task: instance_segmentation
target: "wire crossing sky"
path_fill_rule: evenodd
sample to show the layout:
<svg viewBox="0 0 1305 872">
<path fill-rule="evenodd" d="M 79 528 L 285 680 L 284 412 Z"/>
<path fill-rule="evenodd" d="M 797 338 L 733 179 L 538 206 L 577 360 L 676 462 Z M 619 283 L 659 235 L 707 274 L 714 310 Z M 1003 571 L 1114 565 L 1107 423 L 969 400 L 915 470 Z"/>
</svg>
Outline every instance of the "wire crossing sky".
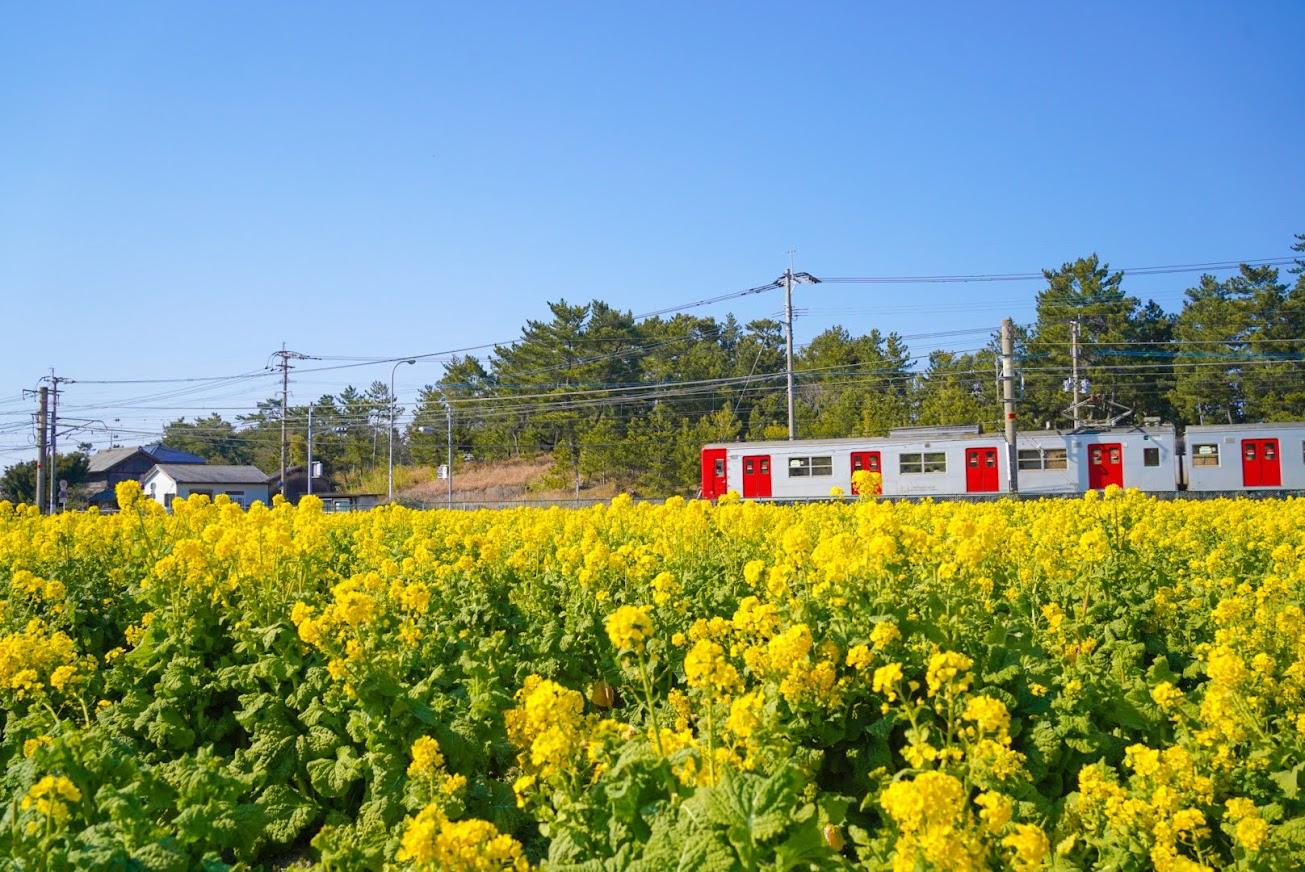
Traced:
<svg viewBox="0 0 1305 872">
<path fill-rule="evenodd" d="M 799 344 L 833 323 L 918 336 L 910 352 L 981 347 L 1002 316 L 1031 320 L 1039 270 L 1094 252 L 1115 267 L 1150 267 L 1124 279 L 1127 292 L 1175 311 L 1199 274 L 1186 265 L 1287 258 L 1294 233 L 1305 232 L 1305 57 L 1299 49 L 1305 5 L 1191 3 L 892 7 L 886 4 L 384 4 L 141 3 L 75 7 L 0 5 L 0 303 L 7 347 L 0 357 L 0 467 L 26 456 L 33 404 L 21 395 L 52 367 L 70 378 L 60 411 L 135 432 L 211 408 L 248 408 L 280 387 L 262 366 L 280 344 L 314 355 L 291 376 L 292 403 L 386 377 L 388 359 L 430 354 L 397 374 L 399 399 L 410 408 L 418 387 L 438 379 L 446 350 L 484 354 L 547 312 L 546 301 L 600 299 L 638 314 L 675 310 L 746 319 L 778 315 L 782 294 L 767 287 L 790 263 L 827 281 L 796 290 Z M 101 445 L 109 436 L 92 422 L 84 435 Z"/>
</svg>

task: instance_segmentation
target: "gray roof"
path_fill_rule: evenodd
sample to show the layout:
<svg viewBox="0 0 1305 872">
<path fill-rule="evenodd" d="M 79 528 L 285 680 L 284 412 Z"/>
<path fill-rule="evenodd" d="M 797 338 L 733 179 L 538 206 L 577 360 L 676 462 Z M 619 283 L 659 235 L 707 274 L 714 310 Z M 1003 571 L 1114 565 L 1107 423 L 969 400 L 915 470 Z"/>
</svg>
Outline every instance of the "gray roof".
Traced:
<svg viewBox="0 0 1305 872">
<path fill-rule="evenodd" d="M 100 450 L 90 457 L 87 469 L 89 473 L 104 472 L 141 450 L 139 447 L 122 447 Z"/>
<path fill-rule="evenodd" d="M 256 467 L 245 465 L 185 464 L 157 464 L 151 469 L 163 472 L 179 483 L 190 484 L 267 484 L 268 476 Z"/>
<path fill-rule="evenodd" d="M 156 463 L 185 464 L 199 464 L 206 463 L 205 459 L 191 453 L 171 448 L 161 443 L 153 443 L 145 446 L 133 446 L 105 449 L 92 455 L 88 463 L 88 473 L 107 472 L 119 463 L 140 452 Z"/>
</svg>

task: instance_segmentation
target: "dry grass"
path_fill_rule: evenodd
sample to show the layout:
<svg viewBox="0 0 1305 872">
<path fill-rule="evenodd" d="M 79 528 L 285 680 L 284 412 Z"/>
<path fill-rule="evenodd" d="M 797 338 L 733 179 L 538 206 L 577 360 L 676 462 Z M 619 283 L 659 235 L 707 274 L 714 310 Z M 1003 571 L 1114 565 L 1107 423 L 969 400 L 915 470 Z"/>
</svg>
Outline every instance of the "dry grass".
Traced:
<svg viewBox="0 0 1305 872">
<path fill-rule="evenodd" d="M 540 485 L 552 468 L 553 460 L 549 454 L 533 458 L 466 464 L 455 468 L 454 483 L 454 500 L 463 503 L 532 502 L 569 502 L 577 498 L 574 489 L 541 489 Z M 396 468 L 396 489 L 401 499 L 438 504 L 446 496 L 446 482 L 432 477 L 425 480 L 401 479 Z M 580 499 L 609 499 L 618 492 L 611 483 L 581 488 Z M 400 486 L 401 481 L 407 482 L 407 486 Z"/>
</svg>

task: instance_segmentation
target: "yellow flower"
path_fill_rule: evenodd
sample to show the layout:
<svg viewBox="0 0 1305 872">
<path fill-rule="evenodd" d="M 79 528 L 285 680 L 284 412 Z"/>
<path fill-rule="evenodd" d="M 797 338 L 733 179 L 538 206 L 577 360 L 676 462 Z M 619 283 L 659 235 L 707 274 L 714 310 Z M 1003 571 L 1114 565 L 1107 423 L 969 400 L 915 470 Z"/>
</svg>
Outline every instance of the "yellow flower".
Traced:
<svg viewBox="0 0 1305 872">
<path fill-rule="evenodd" d="M 415 741 L 411 748 L 411 762 L 407 772 L 409 776 L 429 776 L 444 765 L 444 759 L 438 741 L 432 737 L 422 736 Z"/>
<path fill-rule="evenodd" d="M 1049 840 L 1041 828 L 1032 824 L 1017 824 L 1014 833 L 1002 839 L 1002 845 L 1013 850 L 1012 867 L 1019 872 L 1041 868 L 1050 848 Z"/>
<path fill-rule="evenodd" d="M 645 642 L 653 633 L 652 619 L 646 606 L 627 606 L 620 607 L 607 618 L 605 626 L 609 638 L 613 646 L 619 651 L 642 651 Z"/>
<path fill-rule="evenodd" d="M 421 869 L 440 870 L 444 872 L 480 872 L 486 870 L 526 870 L 530 867 L 524 857 L 521 846 L 515 839 L 501 833 L 488 821 L 475 819 L 453 822 L 448 820 L 438 806 L 430 805 L 420 811 L 415 818 L 409 819 L 404 828 L 397 857 L 400 862 L 413 862 Z"/>
<path fill-rule="evenodd" d="M 1153 701 L 1161 708 L 1167 710 L 1171 709 L 1182 702 L 1185 694 L 1171 683 L 1166 681 L 1158 684 L 1152 689 L 1150 694 Z"/>
<path fill-rule="evenodd" d="M 721 645 L 703 638 L 693 645 L 685 657 L 684 665 L 687 682 L 692 689 L 717 689 L 727 691 L 737 689 L 741 683 L 737 669 L 725 659 L 724 650 Z"/>
<path fill-rule="evenodd" d="M 873 675 L 872 688 L 875 692 L 883 694 L 890 703 L 897 699 L 897 688 L 903 677 L 902 665 L 894 662 L 878 668 Z"/>
<path fill-rule="evenodd" d="M 976 797 L 975 802 L 981 809 L 979 815 L 986 829 L 990 832 L 996 833 L 1004 828 L 1011 818 L 1013 807 L 1013 803 L 1009 796 L 996 792 L 989 791 L 982 793 Z"/>
<path fill-rule="evenodd" d="M 984 695 L 969 698 L 963 714 L 965 720 L 974 721 L 980 733 L 995 733 L 1003 735 L 1008 731 L 1010 723 L 1010 717 L 1005 705 L 1000 700 Z"/>
<path fill-rule="evenodd" d="M 933 655 L 930 659 L 926 675 L 929 695 L 934 695 L 939 692 L 954 693 L 962 692 L 970 686 L 971 678 L 967 673 L 973 662 L 968 656 L 955 652 L 940 652 Z"/>
</svg>

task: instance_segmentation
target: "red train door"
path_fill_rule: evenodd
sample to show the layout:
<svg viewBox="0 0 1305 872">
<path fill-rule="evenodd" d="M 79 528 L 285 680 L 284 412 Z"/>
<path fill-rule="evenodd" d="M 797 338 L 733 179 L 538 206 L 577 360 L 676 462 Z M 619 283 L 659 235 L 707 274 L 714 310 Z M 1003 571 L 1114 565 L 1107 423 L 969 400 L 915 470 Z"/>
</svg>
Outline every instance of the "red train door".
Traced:
<svg viewBox="0 0 1305 872">
<path fill-rule="evenodd" d="M 746 498 L 768 497 L 772 496 L 771 479 L 771 465 L 769 455 L 751 455 L 742 457 L 743 469 L 742 496 Z"/>
<path fill-rule="evenodd" d="M 853 474 L 862 470 L 871 472 L 881 476 L 879 485 L 875 488 L 875 493 L 882 493 L 881 453 L 877 451 L 852 451 L 851 456 L 851 470 Z M 860 493 L 854 479 L 851 490 L 854 495 Z"/>
<path fill-rule="evenodd" d="M 725 494 L 727 490 L 726 461 L 727 450 L 723 448 L 716 449 L 703 449 L 701 455 L 701 494 L 703 499 L 713 500 Z"/>
<path fill-rule="evenodd" d="M 1242 443 L 1243 475 L 1244 487 L 1281 487 L 1281 475 L 1278 439 L 1244 439 Z"/>
<path fill-rule="evenodd" d="M 1118 443 L 1098 444 L 1088 446 L 1088 467 L 1089 489 L 1103 489 L 1112 484 L 1122 487 L 1124 483 L 1122 455 L 1122 445 Z"/>
<path fill-rule="evenodd" d="M 966 457 L 966 490 L 971 493 L 982 492 L 995 492 L 999 490 L 997 448 L 968 448 L 965 453 Z"/>
</svg>

